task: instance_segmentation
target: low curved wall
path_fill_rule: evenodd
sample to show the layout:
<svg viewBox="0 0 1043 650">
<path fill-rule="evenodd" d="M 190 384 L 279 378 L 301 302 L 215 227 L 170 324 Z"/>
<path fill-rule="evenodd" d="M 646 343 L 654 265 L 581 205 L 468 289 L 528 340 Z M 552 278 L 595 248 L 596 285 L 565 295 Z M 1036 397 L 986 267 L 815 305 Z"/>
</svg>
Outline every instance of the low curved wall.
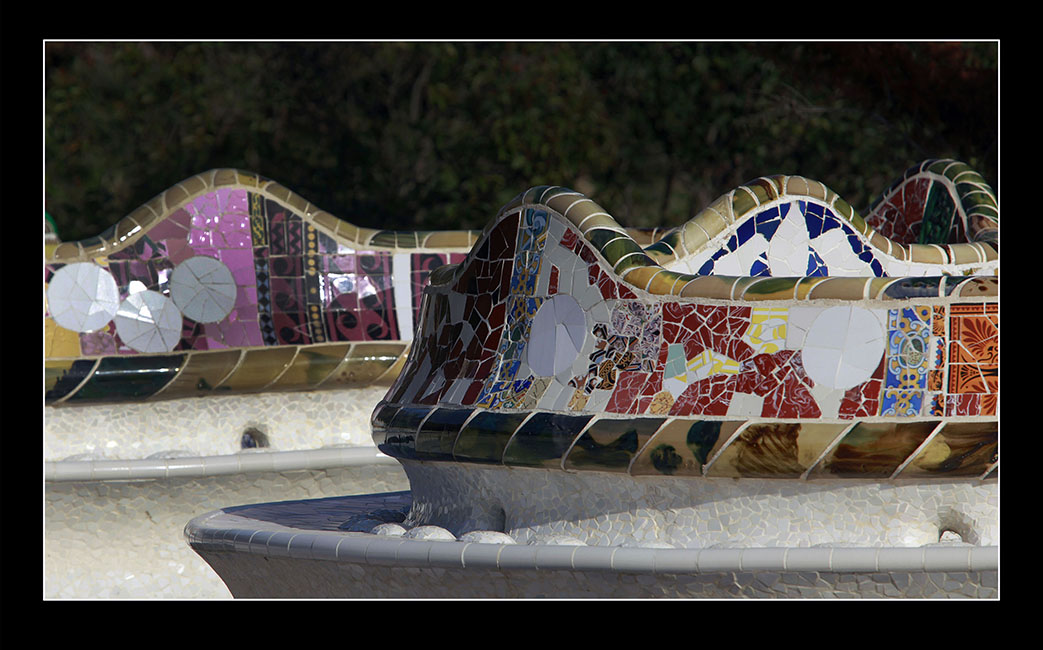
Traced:
<svg viewBox="0 0 1043 650">
<path fill-rule="evenodd" d="M 140 461 L 150 463 L 149 468 L 98 462 L 60 463 L 48 464 L 48 479 L 45 485 L 44 598 L 60 599 L 220 599 L 232 596 L 223 581 L 183 540 L 184 523 L 204 511 L 259 500 L 309 499 L 382 491 L 391 492 L 409 488 L 401 467 L 391 459 L 378 459 L 372 448 L 339 453 L 340 458 L 294 458 L 300 454 L 251 454 L 244 457 L 248 465 L 229 472 L 204 467 L 203 459 Z M 259 461 L 267 461 L 266 470 Z"/>
<path fill-rule="evenodd" d="M 693 550 L 544 544 L 506 544 L 463 541 L 433 541 L 338 530 L 345 518 L 381 509 L 408 510 L 408 493 L 241 506 L 198 516 L 185 527 L 185 535 L 194 550 L 220 575 L 236 598 L 582 598 L 996 598 L 998 594 L 998 548 L 942 544 L 913 548 L 737 548 Z"/>
</svg>

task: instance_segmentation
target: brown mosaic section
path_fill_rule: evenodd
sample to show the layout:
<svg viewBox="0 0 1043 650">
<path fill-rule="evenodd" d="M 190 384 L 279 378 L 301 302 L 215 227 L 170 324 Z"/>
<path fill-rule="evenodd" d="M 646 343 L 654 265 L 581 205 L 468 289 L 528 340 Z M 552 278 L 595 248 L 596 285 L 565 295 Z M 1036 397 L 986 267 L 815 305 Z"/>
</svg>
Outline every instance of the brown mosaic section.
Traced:
<svg viewBox="0 0 1043 650">
<path fill-rule="evenodd" d="M 889 478 L 901 465 L 924 441 L 938 425 L 938 421 L 922 421 L 906 423 L 859 423 L 848 432 L 837 446 L 809 473 L 809 478 L 842 478 L 846 477 L 869 478 Z"/>
<path fill-rule="evenodd" d="M 373 384 L 385 384 L 396 378 L 402 365 L 405 361 L 408 345 L 404 343 L 356 343 L 352 348 L 344 360 L 328 378 L 321 383 L 321 388 L 326 389 L 341 387 L 355 387 Z"/>
<path fill-rule="evenodd" d="M 244 354 L 242 350 L 223 350 L 202 352 L 188 355 L 184 366 L 176 378 L 163 389 L 153 396 L 153 399 L 165 399 L 209 395 L 235 370 Z"/>
<path fill-rule="evenodd" d="M 958 477 L 983 476 L 998 459 L 998 422 L 959 422 L 946 424 L 900 474 L 899 478 L 923 478 L 947 476 Z"/>
<path fill-rule="evenodd" d="M 706 475 L 712 477 L 799 478 L 814 465 L 824 452 L 849 425 L 825 423 L 781 423 L 759 423 L 748 426 L 720 455 L 708 469 Z"/>
</svg>

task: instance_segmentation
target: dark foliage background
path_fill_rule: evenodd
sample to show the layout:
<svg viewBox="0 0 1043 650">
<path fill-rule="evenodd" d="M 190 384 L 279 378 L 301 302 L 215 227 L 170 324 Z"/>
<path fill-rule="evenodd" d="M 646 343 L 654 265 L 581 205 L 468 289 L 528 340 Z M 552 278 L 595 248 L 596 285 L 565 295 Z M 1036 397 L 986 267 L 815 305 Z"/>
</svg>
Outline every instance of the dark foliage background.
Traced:
<svg viewBox="0 0 1043 650">
<path fill-rule="evenodd" d="M 405 229 L 481 228 L 507 200 L 531 186 L 556 183 L 586 193 L 627 226 L 675 225 L 686 220 L 721 194 L 759 175 L 798 174 L 821 180 L 861 211 L 907 167 L 926 158 L 952 157 L 970 164 L 998 189 L 998 44 L 994 42 L 697 43 L 693 42 L 50 42 L 45 45 L 45 204 L 64 241 L 94 236 L 172 184 L 213 167 L 237 167 L 272 178 L 333 215 L 363 226 Z"/>
</svg>

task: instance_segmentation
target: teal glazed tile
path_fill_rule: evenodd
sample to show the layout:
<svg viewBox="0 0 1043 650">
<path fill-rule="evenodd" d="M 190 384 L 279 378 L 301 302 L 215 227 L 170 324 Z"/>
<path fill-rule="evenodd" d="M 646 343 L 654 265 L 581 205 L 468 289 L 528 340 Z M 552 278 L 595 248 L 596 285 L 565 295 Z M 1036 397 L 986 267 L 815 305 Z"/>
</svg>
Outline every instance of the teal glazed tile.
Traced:
<svg viewBox="0 0 1043 650">
<path fill-rule="evenodd" d="M 504 465 L 539 467 L 560 467 L 562 458 L 570 446 L 593 416 L 589 415 L 576 416 L 553 413 L 536 413 L 519 429 L 504 451 L 503 460 Z"/>
<path fill-rule="evenodd" d="M 438 408 L 423 423 L 417 435 L 415 447 L 417 459 L 434 460 L 453 460 L 453 449 L 458 435 L 464 423 L 474 410 L 471 409 Z"/>
<path fill-rule="evenodd" d="M 586 469 L 604 471 L 626 472 L 632 460 L 664 422 L 665 418 L 602 419 L 596 421 L 586 429 L 576 442 L 565 461 L 565 469 Z"/>
<path fill-rule="evenodd" d="M 417 432 L 422 421 L 431 410 L 430 408 L 405 406 L 396 413 L 388 425 L 383 443 L 377 446 L 381 451 L 389 456 L 401 458 L 415 458 L 415 448 Z"/>
<path fill-rule="evenodd" d="M 500 464 L 506 446 L 511 437 L 528 415 L 527 413 L 500 413 L 492 411 L 480 411 L 461 430 L 453 450 L 453 456 L 455 460 L 463 462 L 490 463 Z"/>
<path fill-rule="evenodd" d="M 103 357 L 88 381 L 73 395 L 67 401 L 73 403 L 80 401 L 100 402 L 144 399 L 154 394 L 167 385 L 177 374 L 186 357 L 185 355 L 165 355 L 163 356 L 145 356 Z"/>
</svg>

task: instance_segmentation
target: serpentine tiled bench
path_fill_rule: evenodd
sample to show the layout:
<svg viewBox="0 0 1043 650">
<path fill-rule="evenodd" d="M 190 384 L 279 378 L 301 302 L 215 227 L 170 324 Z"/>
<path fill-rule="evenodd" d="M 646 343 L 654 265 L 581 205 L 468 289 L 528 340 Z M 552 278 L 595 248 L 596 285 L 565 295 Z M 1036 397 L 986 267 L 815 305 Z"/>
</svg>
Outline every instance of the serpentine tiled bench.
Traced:
<svg viewBox="0 0 1043 650">
<path fill-rule="evenodd" d="M 568 544 L 692 549 L 913 548 L 955 540 L 992 550 L 998 542 L 998 207 L 982 177 L 956 161 L 928 161 L 910 170 L 862 217 L 823 184 L 796 176 L 762 177 L 727 194 L 687 223 L 642 246 L 593 200 L 561 187 L 534 187 L 506 205 L 481 233 L 464 259 L 431 272 L 406 365 L 373 414 L 373 437 L 379 449 L 400 461 L 410 479 L 410 503 L 397 520 L 344 522 L 342 535 L 371 533 L 362 556 L 353 556 L 354 541 L 323 540 L 335 553 L 301 560 L 344 561 L 365 575 L 372 551 L 386 567 L 446 567 L 451 548 L 412 549 L 410 532 L 440 530 L 450 541 L 488 534 L 536 545 L 534 564 L 510 568 L 539 571 L 539 549 L 565 537 Z M 217 570 L 236 574 L 241 593 L 255 595 L 268 565 L 250 558 L 269 557 L 249 541 L 272 532 L 253 521 L 213 515 L 196 518 L 185 531 L 193 545 Z M 991 566 L 969 578 L 983 589 L 943 588 L 948 595 L 988 595 L 995 576 Z M 313 504 L 301 503 L 283 513 L 308 519 Z M 425 553 L 427 564 L 394 559 Z M 771 568 L 786 572 L 785 554 Z M 619 573 L 610 561 L 600 570 Z"/>
<path fill-rule="evenodd" d="M 401 466 L 373 448 L 368 415 L 399 371 L 411 340 L 423 285 L 434 267 L 463 259 L 477 232 L 397 232 L 356 227 L 317 208 L 279 184 L 248 172 L 224 169 L 198 174 L 162 193 L 99 236 L 80 242 L 60 242 L 49 222 L 45 248 L 45 438 L 47 595 L 67 597 L 147 596 L 168 597 L 228 596 L 225 588 L 204 563 L 181 542 L 180 533 L 190 508 L 216 507 L 234 499 L 322 496 L 407 486 Z M 634 231 L 634 237 L 651 244 L 657 231 Z"/>
</svg>

